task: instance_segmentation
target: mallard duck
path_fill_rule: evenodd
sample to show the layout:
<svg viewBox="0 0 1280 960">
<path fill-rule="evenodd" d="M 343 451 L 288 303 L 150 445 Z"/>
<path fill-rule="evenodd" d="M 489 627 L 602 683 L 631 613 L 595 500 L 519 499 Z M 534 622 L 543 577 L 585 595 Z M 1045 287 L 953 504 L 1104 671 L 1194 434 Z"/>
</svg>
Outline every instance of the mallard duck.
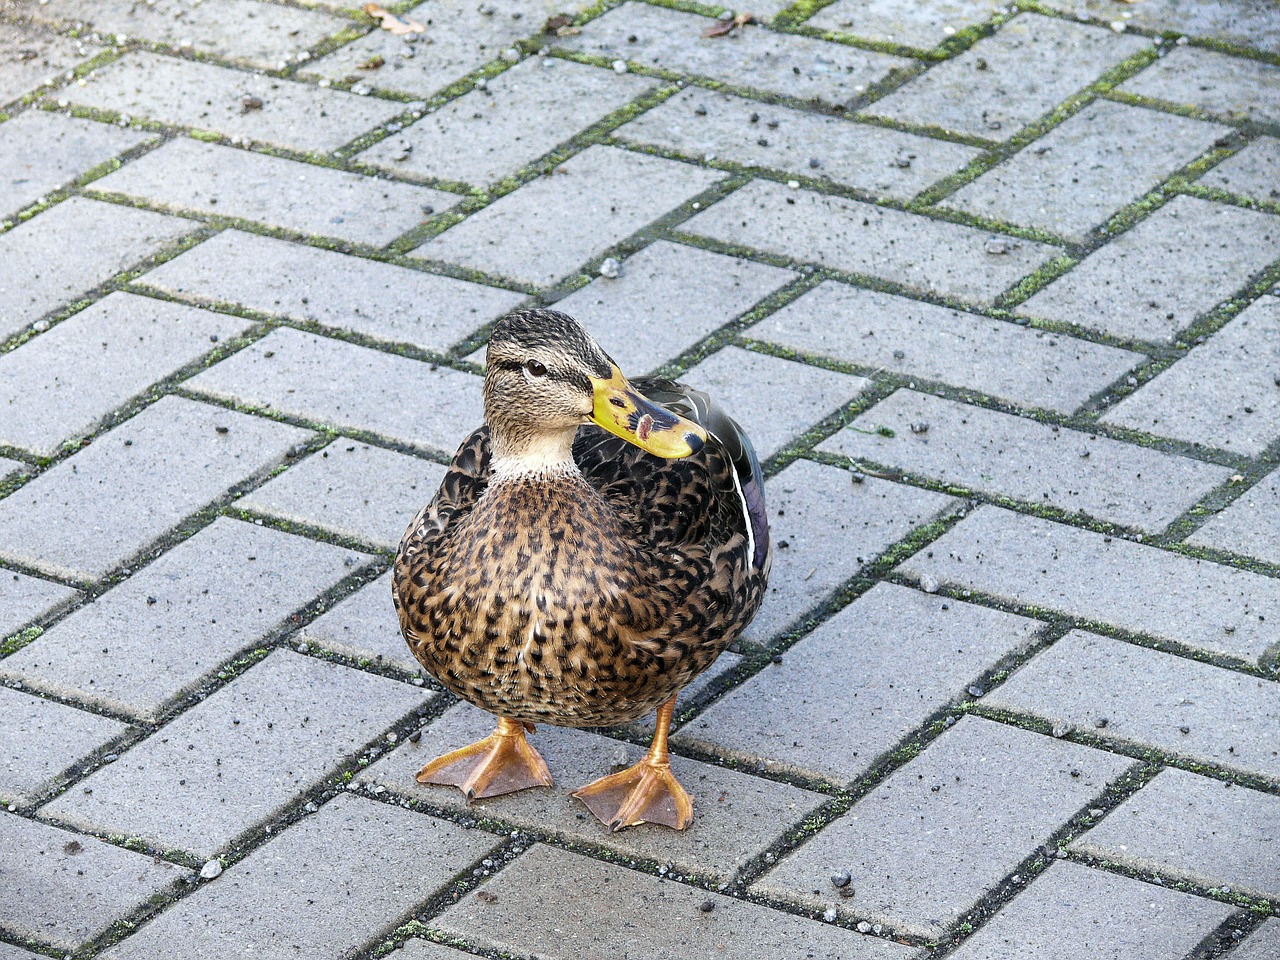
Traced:
<svg viewBox="0 0 1280 960">
<path fill-rule="evenodd" d="M 493 735 L 427 763 L 417 781 L 458 786 L 470 800 L 553 783 L 545 762 L 525 738 L 537 723 L 577 727 L 618 726 L 656 710 L 656 731 L 643 761 L 574 792 L 599 820 L 614 830 L 649 821 L 684 830 L 692 821 L 692 801 L 671 772 L 666 740 L 678 693 L 740 635 L 762 602 L 772 558 L 759 460 L 742 430 L 703 393 L 659 378 L 630 381 L 572 317 L 550 310 L 525 310 L 499 320 L 488 343 L 483 394 L 486 423 L 462 442 L 435 497 L 412 521 L 399 546 L 392 589 L 402 631 L 417 660 L 447 689 L 499 718 Z"/>
</svg>

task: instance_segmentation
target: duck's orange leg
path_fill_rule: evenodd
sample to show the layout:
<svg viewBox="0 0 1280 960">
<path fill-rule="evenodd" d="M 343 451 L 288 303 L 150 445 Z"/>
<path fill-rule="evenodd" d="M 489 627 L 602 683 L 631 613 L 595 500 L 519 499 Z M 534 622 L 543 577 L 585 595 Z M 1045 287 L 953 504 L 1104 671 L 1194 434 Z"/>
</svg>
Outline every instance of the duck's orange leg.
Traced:
<svg viewBox="0 0 1280 960">
<path fill-rule="evenodd" d="M 676 701 L 674 697 L 657 709 L 656 730 L 648 753 L 639 763 L 619 773 L 604 777 L 574 792 L 573 796 L 581 799 L 595 816 L 613 831 L 646 822 L 666 825 L 678 830 L 687 829 L 693 818 L 692 800 L 671 772 L 667 745 L 669 728 Z"/>
<path fill-rule="evenodd" d="M 417 782 L 458 786 L 469 800 L 501 795 L 536 786 L 551 786 L 553 782 L 545 761 L 527 741 L 525 727 L 521 722 L 502 717 L 495 732 L 482 740 L 444 755 L 425 765 L 416 777 Z M 534 732 L 530 723 L 527 730 Z"/>
</svg>

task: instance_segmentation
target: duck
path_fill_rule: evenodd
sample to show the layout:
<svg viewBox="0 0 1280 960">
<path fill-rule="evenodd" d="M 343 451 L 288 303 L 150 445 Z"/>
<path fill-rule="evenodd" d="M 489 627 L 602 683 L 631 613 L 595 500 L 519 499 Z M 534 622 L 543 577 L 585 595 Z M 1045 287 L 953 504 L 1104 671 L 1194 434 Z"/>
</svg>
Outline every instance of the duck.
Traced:
<svg viewBox="0 0 1280 960">
<path fill-rule="evenodd" d="M 432 760 L 416 775 L 419 783 L 457 786 L 470 801 L 554 784 L 546 763 L 527 738 L 539 723 L 578 728 L 614 727 L 656 713 L 655 733 L 642 761 L 572 792 L 604 825 L 615 831 L 647 822 L 683 831 L 693 820 L 692 799 L 671 772 L 668 737 L 678 695 L 743 633 L 764 599 L 772 558 L 760 461 L 743 429 L 704 392 L 660 377 L 631 380 L 575 319 L 552 309 L 528 309 L 506 315 L 495 324 L 488 340 L 483 388 L 484 423 L 461 442 L 433 499 L 411 521 L 399 545 L 392 576 L 393 600 L 404 639 L 420 664 L 447 690 L 497 717 L 494 734 Z"/>
</svg>

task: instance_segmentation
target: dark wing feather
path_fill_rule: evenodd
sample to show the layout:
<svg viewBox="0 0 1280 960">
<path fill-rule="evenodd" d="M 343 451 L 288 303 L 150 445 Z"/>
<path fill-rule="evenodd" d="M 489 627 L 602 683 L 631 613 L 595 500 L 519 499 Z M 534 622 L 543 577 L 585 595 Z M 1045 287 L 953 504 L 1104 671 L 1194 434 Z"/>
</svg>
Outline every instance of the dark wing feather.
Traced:
<svg viewBox="0 0 1280 960">
<path fill-rule="evenodd" d="M 400 545 L 401 556 L 429 550 L 442 534 L 471 510 L 488 485 L 491 455 L 490 431 L 488 426 L 481 426 L 463 441 L 452 460 L 436 494 L 408 526 Z"/>
</svg>

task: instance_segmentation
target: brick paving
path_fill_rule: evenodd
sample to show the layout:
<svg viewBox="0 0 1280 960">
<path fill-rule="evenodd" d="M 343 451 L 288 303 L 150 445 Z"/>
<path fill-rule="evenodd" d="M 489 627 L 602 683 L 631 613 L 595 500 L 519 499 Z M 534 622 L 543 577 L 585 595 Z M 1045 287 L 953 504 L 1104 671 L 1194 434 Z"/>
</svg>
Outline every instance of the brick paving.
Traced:
<svg viewBox="0 0 1280 960">
<path fill-rule="evenodd" d="M 747 27 L 704 38 L 722 8 L 667 0 L 388 4 L 426 27 L 403 38 L 377 28 L 353 0 L 0 0 L 0 810 L 0 957 L 527 958 L 843 957 L 902 960 L 1270 960 L 1280 954 L 1280 92 L 1280 8 L 1271 0 L 770 0 Z M 674 374 L 723 398 L 764 453 L 776 566 L 761 616 L 678 706 L 673 765 L 695 797 L 694 827 L 606 833 L 566 792 L 640 756 L 647 727 L 537 733 L 557 786 L 474 803 L 412 779 L 424 759 L 485 733 L 486 718 L 424 677 L 397 634 L 387 573 L 400 530 L 432 492 L 459 440 L 481 420 L 481 348 L 495 319 L 522 304 L 555 304 L 583 320 L 628 372 Z"/>
</svg>

